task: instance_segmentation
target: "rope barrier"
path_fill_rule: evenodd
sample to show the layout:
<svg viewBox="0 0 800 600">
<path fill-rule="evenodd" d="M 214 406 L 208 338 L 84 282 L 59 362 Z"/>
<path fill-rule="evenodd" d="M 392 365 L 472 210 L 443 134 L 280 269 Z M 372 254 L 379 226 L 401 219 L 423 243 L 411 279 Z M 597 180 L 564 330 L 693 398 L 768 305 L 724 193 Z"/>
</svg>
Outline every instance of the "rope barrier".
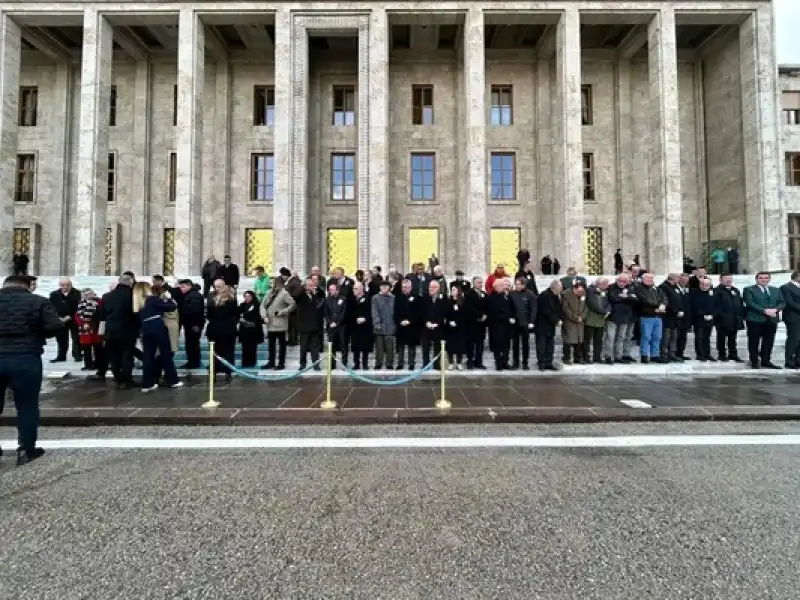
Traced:
<svg viewBox="0 0 800 600">
<path fill-rule="evenodd" d="M 436 362 L 443 356 L 440 351 L 429 363 L 418 370 L 413 371 L 409 374 L 398 379 L 376 379 L 363 375 L 358 372 L 353 370 L 346 365 L 343 365 L 344 370 L 353 378 L 364 383 L 381 386 L 395 386 L 404 385 L 419 378 L 427 372 L 433 369 Z"/>
<path fill-rule="evenodd" d="M 214 355 L 219 362 L 236 374 L 252 380 L 268 382 L 275 382 L 284 381 L 295 378 L 313 369 L 322 363 L 325 358 L 324 356 L 315 361 L 306 367 L 293 372 L 275 376 L 269 376 L 252 373 L 237 367 L 218 355 Z"/>
</svg>

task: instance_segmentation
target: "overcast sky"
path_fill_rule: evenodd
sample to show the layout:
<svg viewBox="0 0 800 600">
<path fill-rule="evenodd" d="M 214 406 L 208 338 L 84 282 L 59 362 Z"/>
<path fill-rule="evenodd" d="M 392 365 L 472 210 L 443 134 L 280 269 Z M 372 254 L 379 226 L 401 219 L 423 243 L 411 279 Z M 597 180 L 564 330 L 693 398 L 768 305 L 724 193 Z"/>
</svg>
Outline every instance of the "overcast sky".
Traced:
<svg viewBox="0 0 800 600">
<path fill-rule="evenodd" d="M 774 0 L 775 4 L 777 39 L 777 60 L 779 64 L 800 64 L 800 24 L 800 0 Z"/>
</svg>

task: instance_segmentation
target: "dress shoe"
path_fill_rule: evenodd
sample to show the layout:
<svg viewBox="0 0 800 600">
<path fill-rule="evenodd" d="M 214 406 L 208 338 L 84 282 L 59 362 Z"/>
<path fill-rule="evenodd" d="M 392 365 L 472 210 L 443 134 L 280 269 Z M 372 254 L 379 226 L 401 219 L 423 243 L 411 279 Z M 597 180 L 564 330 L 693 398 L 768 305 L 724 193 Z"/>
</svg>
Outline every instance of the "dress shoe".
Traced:
<svg viewBox="0 0 800 600">
<path fill-rule="evenodd" d="M 781 367 L 770 362 L 765 362 L 767 363 L 761 363 L 761 368 L 776 370 L 780 370 L 782 368 Z"/>
<path fill-rule="evenodd" d="M 43 456 L 46 452 L 41 448 L 34 448 L 33 450 L 27 451 L 20 448 L 17 451 L 17 466 L 21 466 L 33 461 Z"/>
<path fill-rule="evenodd" d="M 58 357 L 55 358 L 50 360 L 50 362 L 51 364 L 63 362 L 66 362 L 66 358 Z"/>
<path fill-rule="evenodd" d="M 107 377 L 96 374 L 92 374 L 94 375 L 89 375 L 86 379 L 89 381 L 101 382 L 105 382 Z"/>
<path fill-rule="evenodd" d="M 751 361 L 750 363 L 750 367 L 753 369 L 759 369 L 760 367 L 759 363 L 756 361 Z"/>
</svg>

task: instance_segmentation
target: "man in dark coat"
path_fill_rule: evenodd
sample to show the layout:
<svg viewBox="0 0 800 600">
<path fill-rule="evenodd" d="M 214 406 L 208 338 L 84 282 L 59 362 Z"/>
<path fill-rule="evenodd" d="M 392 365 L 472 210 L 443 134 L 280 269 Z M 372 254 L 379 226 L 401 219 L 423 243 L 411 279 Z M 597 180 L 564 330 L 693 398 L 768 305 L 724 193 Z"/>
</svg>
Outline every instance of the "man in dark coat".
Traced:
<svg viewBox="0 0 800 600">
<path fill-rule="evenodd" d="M 132 377 L 134 352 L 140 328 L 138 315 L 133 312 L 133 279 L 127 275 L 122 275 L 115 288 L 103 296 L 100 310 L 99 320 L 104 322 L 104 343 L 110 369 L 119 388 L 125 389 L 135 386 Z M 106 373 L 104 368 L 96 373 L 91 379 L 99 381 L 105 381 Z"/>
<path fill-rule="evenodd" d="M 733 277 L 729 274 L 723 274 L 720 278 L 720 283 L 714 291 L 714 311 L 717 334 L 716 343 L 719 361 L 729 361 L 742 362 L 738 354 L 737 343 L 737 337 L 738 331 L 744 330 L 744 306 L 740 290 L 733 285 Z"/>
<path fill-rule="evenodd" d="M 525 279 L 526 283 L 526 288 L 538 297 L 539 294 L 534 273 L 531 267 L 531 263 L 527 262 L 515 275 L 515 280 L 521 277 Z"/>
<path fill-rule="evenodd" d="M 296 308 L 295 313 L 297 317 L 296 323 L 297 333 L 299 337 L 300 369 L 307 368 L 307 356 L 310 351 L 312 362 L 316 362 L 319 358 L 321 345 L 322 319 L 322 307 L 325 299 L 319 299 L 316 294 L 316 280 L 310 277 L 305 280 L 303 291 L 295 296 Z M 313 368 L 318 371 L 322 369 L 317 365 Z"/>
<path fill-rule="evenodd" d="M 738 274 L 739 268 L 739 263 L 740 257 L 738 248 L 728 246 L 727 255 L 730 273 L 734 275 Z"/>
<path fill-rule="evenodd" d="M 516 322 L 514 306 L 507 289 L 505 280 L 499 279 L 494 282 L 492 293 L 488 295 L 486 302 L 489 332 L 489 341 L 490 349 L 494 355 L 495 367 L 497 371 L 510 370 L 511 366 L 509 362 L 510 348 L 514 333 L 514 326 Z"/>
<path fill-rule="evenodd" d="M 446 319 L 449 308 L 448 303 L 440 293 L 438 281 L 430 281 L 428 287 L 428 294 L 421 299 L 420 313 L 422 356 L 423 366 L 427 366 L 431 361 L 431 352 L 440 357 L 435 360 L 434 368 L 441 370 L 442 362 L 446 360 L 446 356 L 440 356 L 441 344 L 444 334 Z"/>
<path fill-rule="evenodd" d="M 781 292 L 784 298 L 785 306 L 782 315 L 787 331 L 787 336 L 785 350 L 785 368 L 790 369 L 800 369 L 800 271 L 796 271 L 791 274 L 791 281 L 781 287 Z"/>
<path fill-rule="evenodd" d="M 182 297 L 182 303 L 179 307 L 179 315 L 181 324 L 183 328 L 187 361 L 181 368 L 185 369 L 199 369 L 201 365 L 201 358 L 200 341 L 205 322 L 205 303 L 201 294 L 191 280 L 183 279 L 178 284 Z"/>
<path fill-rule="evenodd" d="M 213 281 L 217 279 L 221 263 L 212 255 L 210 255 L 202 266 L 201 275 L 203 282 L 203 296 L 207 297 L 213 285 Z"/>
<path fill-rule="evenodd" d="M 624 263 L 622 254 L 620 249 L 618 248 L 614 255 L 614 263 L 615 275 L 618 275 L 623 272 L 624 268 Z"/>
<path fill-rule="evenodd" d="M 692 318 L 689 283 L 689 275 L 685 273 L 680 275 L 678 284 L 676 290 L 680 298 L 683 315 L 678 322 L 676 356 L 676 361 L 685 361 L 689 360 L 685 355 L 685 351 L 688 339 L 688 334 L 692 327 Z"/>
<path fill-rule="evenodd" d="M 515 288 L 510 295 L 514 311 L 513 338 L 513 358 L 512 369 L 519 369 L 521 365 L 523 370 L 529 370 L 530 339 L 535 323 L 538 297 L 527 288 L 527 278 L 520 277 L 515 280 Z M 520 345 L 522 351 L 520 357 Z"/>
<path fill-rule="evenodd" d="M 28 274 L 29 257 L 24 253 L 15 253 L 13 260 L 13 271 L 15 275 L 23 276 Z"/>
<path fill-rule="evenodd" d="M 484 346 L 487 322 L 487 295 L 483 288 L 484 282 L 481 277 L 474 277 L 471 288 L 465 295 L 465 307 L 467 314 L 466 334 L 467 348 L 467 369 L 473 368 L 482 370 L 486 367 L 483 362 Z"/>
<path fill-rule="evenodd" d="M 673 273 L 659 286 L 667 300 L 666 311 L 660 315 L 662 322 L 662 336 L 660 349 L 661 361 L 666 362 L 680 362 L 677 356 L 679 324 L 684 315 L 682 296 L 678 290 L 680 275 Z"/>
<path fill-rule="evenodd" d="M 428 295 L 428 285 L 433 275 L 425 273 L 425 268 L 423 263 L 419 262 L 414 264 L 411 272 L 404 277 L 412 282 L 412 294 L 419 297 L 424 297 Z M 397 294 L 397 288 L 394 293 Z"/>
<path fill-rule="evenodd" d="M 553 274 L 553 262 L 552 258 L 548 255 L 547 255 L 542 258 L 541 263 L 541 271 L 543 275 L 549 275 Z"/>
<path fill-rule="evenodd" d="M 464 278 L 465 273 L 461 270 L 457 270 L 455 273 L 455 279 L 451 282 L 450 287 L 456 286 L 459 287 L 463 297 L 465 297 L 467 292 L 471 289 L 471 285 L 469 281 Z M 440 286 L 441 288 L 441 281 Z"/>
<path fill-rule="evenodd" d="M 699 279 L 699 287 L 690 291 L 693 326 L 695 339 L 695 352 L 698 360 L 716 362 L 710 353 L 710 338 L 716 316 L 715 311 L 715 303 L 711 281 L 707 278 Z"/>
<path fill-rule="evenodd" d="M 526 249 L 520 249 L 517 254 L 518 271 L 523 271 L 526 269 L 531 257 L 530 252 Z"/>
<path fill-rule="evenodd" d="M 396 338 L 398 358 L 397 367 L 398 371 L 404 369 L 405 363 L 406 347 L 408 357 L 409 369 L 413 371 L 415 367 L 416 349 L 420 342 L 420 313 L 421 301 L 419 296 L 413 294 L 413 286 L 411 280 L 405 279 L 401 282 L 401 292 L 395 295 L 394 312 L 394 319 L 396 327 Z"/>
<path fill-rule="evenodd" d="M 535 326 L 537 360 L 539 371 L 549 370 L 553 371 L 557 370 L 554 364 L 555 337 L 558 327 L 562 324 L 563 316 L 561 298 L 562 286 L 560 281 L 552 281 L 549 287 L 540 294 L 538 299 Z"/>
<path fill-rule="evenodd" d="M 240 282 L 240 271 L 238 265 L 232 263 L 230 255 L 225 255 L 223 261 L 223 265 L 218 269 L 217 278 L 222 279 L 226 285 L 234 289 L 234 293 Z"/>
<path fill-rule="evenodd" d="M 348 365 L 348 343 L 346 323 L 348 300 L 349 297 L 344 289 L 339 287 L 335 282 L 331 282 L 328 287 L 328 295 L 324 302 L 324 314 L 326 325 L 326 329 L 328 336 L 328 341 L 332 343 L 332 350 L 334 357 L 338 351 L 340 355 L 342 364 Z"/>
<path fill-rule="evenodd" d="M 58 345 L 58 356 L 50 362 L 54 363 L 66 361 L 67 352 L 69 347 L 70 337 L 72 342 L 72 356 L 75 361 L 82 361 L 82 355 L 78 328 L 75 322 L 75 317 L 81 298 L 80 292 L 72 287 L 71 280 L 64 278 L 59 281 L 59 289 L 54 291 L 50 295 L 50 300 L 65 327 L 57 333 L 56 338 Z"/>
</svg>

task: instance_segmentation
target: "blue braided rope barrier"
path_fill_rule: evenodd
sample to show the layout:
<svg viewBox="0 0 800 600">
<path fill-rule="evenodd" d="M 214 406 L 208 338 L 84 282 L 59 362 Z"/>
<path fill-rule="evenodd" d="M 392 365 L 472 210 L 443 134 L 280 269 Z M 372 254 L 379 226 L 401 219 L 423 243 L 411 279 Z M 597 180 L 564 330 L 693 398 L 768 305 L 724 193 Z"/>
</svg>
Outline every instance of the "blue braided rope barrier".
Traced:
<svg viewBox="0 0 800 600">
<path fill-rule="evenodd" d="M 342 365 L 343 369 L 352 377 L 357 380 L 372 385 L 385 386 L 389 387 L 403 385 L 420 378 L 423 375 L 431 370 L 442 355 L 441 351 L 429 363 L 418 370 L 413 371 L 409 374 L 398 379 L 374 379 L 363 375 L 358 372 L 353 370 L 346 365 Z"/>
<path fill-rule="evenodd" d="M 242 376 L 248 379 L 265 382 L 278 382 L 293 379 L 313 369 L 322 363 L 324 356 L 302 369 L 281 375 L 275 376 L 268 376 L 252 373 L 238 368 L 219 356 L 215 354 L 216 359 L 222 364 L 238 375 Z"/>
</svg>

